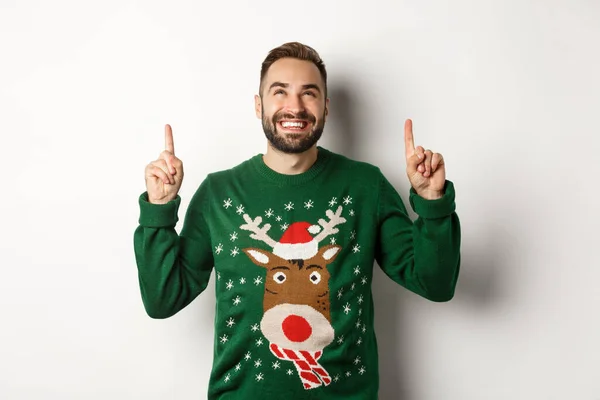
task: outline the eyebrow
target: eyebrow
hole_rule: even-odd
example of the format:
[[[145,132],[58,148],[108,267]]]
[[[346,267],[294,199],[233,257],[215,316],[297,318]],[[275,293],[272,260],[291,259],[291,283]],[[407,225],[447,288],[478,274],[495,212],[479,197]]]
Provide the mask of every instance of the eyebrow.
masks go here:
[[[302,85],[302,90],[313,89],[321,93],[321,90],[317,84],[311,83],[312,84],[308,84]],[[271,84],[269,88],[269,92],[272,88],[277,87],[288,88],[289,84],[277,81]]]

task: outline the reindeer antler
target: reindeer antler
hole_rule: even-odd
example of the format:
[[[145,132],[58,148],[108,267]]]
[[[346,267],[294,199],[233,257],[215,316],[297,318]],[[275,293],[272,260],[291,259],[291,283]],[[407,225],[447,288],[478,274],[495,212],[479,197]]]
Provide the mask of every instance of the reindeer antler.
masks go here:
[[[328,222],[323,219],[319,219],[318,222],[324,229],[313,239],[319,242],[328,236],[339,232],[339,229],[335,226],[346,222],[346,218],[341,217],[342,207],[341,204],[337,209],[335,213],[331,210],[326,210],[326,215],[330,221]]]
[[[250,236],[251,238],[262,241],[274,248],[277,242],[270,237],[267,233],[271,226],[271,225],[267,223],[262,228],[258,228],[262,222],[262,217],[258,216],[253,220],[248,214],[244,214],[243,217],[247,224],[240,225],[240,229],[247,230],[253,232]]]

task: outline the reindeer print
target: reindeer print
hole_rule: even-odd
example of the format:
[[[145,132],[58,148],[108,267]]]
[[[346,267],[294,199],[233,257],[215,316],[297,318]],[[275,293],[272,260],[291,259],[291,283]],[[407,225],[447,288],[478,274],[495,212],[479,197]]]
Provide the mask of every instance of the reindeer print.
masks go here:
[[[243,249],[244,253],[257,265],[266,269],[267,273],[265,281],[263,303],[263,316],[260,326],[263,335],[269,340],[271,352],[279,359],[293,361],[305,390],[331,384],[331,379],[325,368],[318,363],[324,348],[334,340],[335,334],[331,323],[329,282],[330,276],[327,265],[333,262],[341,250],[341,246],[332,244],[319,247],[319,243],[328,236],[338,232],[337,226],[347,221],[341,215],[342,209],[340,205],[335,213],[331,210],[326,211],[327,220],[319,219],[317,226],[306,222],[296,222],[290,225],[279,241],[275,241],[268,234],[271,224],[266,224],[261,228],[262,219],[259,215],[255,220],[246,214],[244,216],[245,223],[239,228],[252,232],[249,237],[263,242],[271,247],[271,251],[253,247]]]

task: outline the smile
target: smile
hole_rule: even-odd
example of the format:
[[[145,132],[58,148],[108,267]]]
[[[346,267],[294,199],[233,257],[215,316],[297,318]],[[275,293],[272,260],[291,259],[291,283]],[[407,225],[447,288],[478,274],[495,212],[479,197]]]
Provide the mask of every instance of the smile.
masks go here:
[[[279,125],[280,124],[282,128],[289,130],[303,130],[308,126],[308,122],[306,121],[279,121]]]

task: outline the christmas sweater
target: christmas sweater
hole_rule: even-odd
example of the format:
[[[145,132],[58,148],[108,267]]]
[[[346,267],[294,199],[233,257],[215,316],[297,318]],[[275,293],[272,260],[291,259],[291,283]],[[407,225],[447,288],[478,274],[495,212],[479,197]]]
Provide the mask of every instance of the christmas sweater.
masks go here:
[[[403,287],[427,299],[438,302],[447,301],[453,297],[460,266],[460,225],[455,209],[454,183],[446,181],[443,198],[433,200],[423,199],[411,187],[409,201],[418,218],[412,222],[398,193],[376,166],[352,160],[319,146],[317,160],[309,170],[297,175],[284,175],[270,169],[259,154],[230,169],[208,174],[190,200],[180,234],[175,231],[181,197],[163,205],[148,203],[146,191],[138,199],[140,209],[139,224],[133,236],[141,295],[146,312],[151,318],[167,318],[179,312],[205,290],[213,275],[216,294],[214,341],[208,399],[301,399],[354,400],[377,399],[379,383],[377,345],[374,329],[374,306],[371,285],[375,261],[387,276]]]

